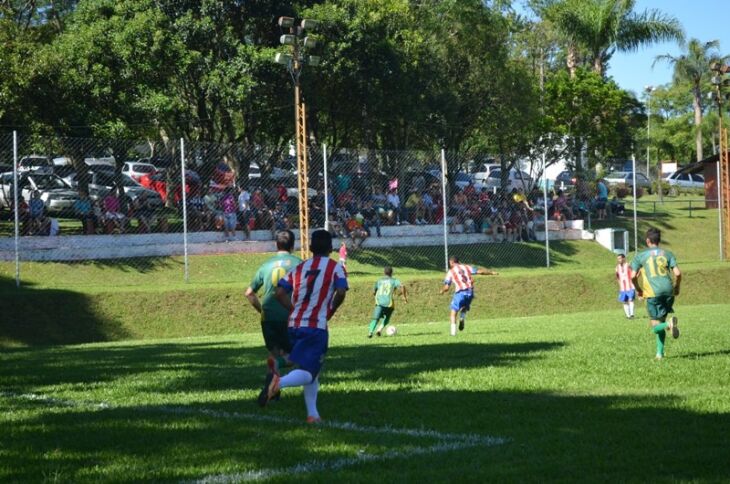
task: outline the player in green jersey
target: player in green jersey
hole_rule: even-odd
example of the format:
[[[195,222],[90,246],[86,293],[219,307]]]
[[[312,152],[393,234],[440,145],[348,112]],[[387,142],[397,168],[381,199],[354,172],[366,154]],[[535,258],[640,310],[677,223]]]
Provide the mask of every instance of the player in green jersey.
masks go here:
[[[680,294],[681,273],[676,261],[674,254],[658,246],[661,241],[661,230],[652,227],[647,230],[646,237],[647,249],[636,255],[631,264],[631,269],[634,274],[632,280],[637,290],[637,296],[646,298],[646,306],[653,332],[656,336],[656,359],[662,359],[664,355],[665,332],[670,331],[674,339],[679,337],[678,321],[676,316],[671,316],[667,322],[668,315],[674,312],[673,305],[675,296]]]
[[[301,259],[291,254],[294,247],[295,238],[293,233],[289,229],[276,233],[277,253],[261,265],[246,291],[245,295],[249,302],[261,314],[261,326],[265,344],[269,352],[269,357],[267,362],[270,372],[278,372],[278,368],[286,365],[286,356],[292,350],[288,335],[288,323],[289,311],[278,302],[275,296],[278,282],[292,269],[301,263]],[[263,295],[260,301],[257,292],[263,287]]]
[[[372,338],[373,334],[380,336],[382,331],[389,323],[394,310],[394,296],[400,287],[403,296],[404,302],[408,303],[406,287],[401,284],[399,280],[392,277],[393,269],[389,266],[385,266],[384,271],[385,277],[381,278],[375,283],[374,288],[375,306],[370,324],[368,338]],[[382,327],[375,332],[377,326],[380,319],[383,319]]]

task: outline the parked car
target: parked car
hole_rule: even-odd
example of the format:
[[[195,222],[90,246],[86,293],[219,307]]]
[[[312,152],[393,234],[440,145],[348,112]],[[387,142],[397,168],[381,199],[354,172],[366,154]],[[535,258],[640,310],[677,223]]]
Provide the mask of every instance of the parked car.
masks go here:
[[[156,173],[146,175],[141,178],[139,183],[144,187],[157,192],[163,201],[168,200],[167,173]],[[198,173],[187,168],[186,172],[185,194],[189,197],[193,193],[201,193],[202,183],[201,179]],[[181,204],[182,194],[179,183],[175,183],[175,191],[172,195],[172,200],[175,205]]]
[[[475,185],[480,186],[486,186],[487,180],[492,170],[499,169],[502,167],[499,163],[481,163],[472,174],[474,181]]]
[[[689,188],[704,189],[704,178],[702,175],[676,171],[667,176],[666,179],[667,183],[671,186],[675,186],[683,188]]]
[[[609,187],[624,186],[633,191],[633,172],[619,171],[608,173],[604,178]],[[652,187],[650,180],[642,173],[636,173],[636,186],[646,190],[647,193],[651,193]]]
[[[470,183],[475,185],[473,177],[466,173],[462,172],[457,172],[455,175],[455,180],[454,182],[457,187],[462,190],[467,187]]]
[[[146,175],[154,175],[158,170],[154,164],[144,162],[128,161],[123,163],[122,169],[122,173],[129,176],[136,181],[140,181],[141,178]]]
[[[146,188],[129,176],[122,173],[118,181],[116,175],[103,171],[89,171],[88,174],[89,179],[88,188],[89,197],[93,200],[103,199],[113,188],[120,181],[122,185],[125,195],[132,201],[136,201],[143,193],[152,207],[160,207],[164,204],[161,196],[154,190]],[[69,182],[77,189],[79,184],[78,175],[74,173],[64,179]]]
[[[554,186],[556,190],[571,190],[575,188],[576,181],[577,179],[573,172],[569,170],[564,170],[558,174],[555,180]]]
[[[21,158],[18,163],[18,172],[24,172],[53,173],[53,163],[49,157],[38,155],[29,155]]]
[[[532,179],[528,173],[514,168],[510,168],[507,180],[506,190],[510,191],[515,188],[522,188],[526,194],[532,188]],[[501,188],[501,184],[502,168],[492,168],[484,184],[485,187],[491,190]]]
[[[26,201],[30,200],[32,192],[36,190],[40,192],[40,197],[43,201],[48,212],[57,214],[71,211],[75,202],[79,197],[79,193],[57,175],[32,172],[19,173],[18,186],[21,194]],[[13,172],[0,174],[0,207],[10,207],[13,203]]]

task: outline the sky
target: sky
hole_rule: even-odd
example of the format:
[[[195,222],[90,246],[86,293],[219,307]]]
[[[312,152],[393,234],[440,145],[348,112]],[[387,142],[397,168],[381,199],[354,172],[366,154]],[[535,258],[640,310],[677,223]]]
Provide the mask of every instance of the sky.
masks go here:
[[[730,55],[730,0],[637,0],[635,12],[642,12],[647,9],[657,9],[666,14],[676,17],[684,27],[686,39],[696,38],[703,42],[719,39],[721,55]],[[667,62],[657,63],[652,69],[652,64],[656,56],[666,54],[678,56],[683,53],[681,47],[675,43],[666,42],[652,45],[634,52],[615,53],[609,63],[607,74],[613,77],[621,88],[635,92],[641,100],[645,86],[656,86],[670,83],[672,75],[672,68]]]

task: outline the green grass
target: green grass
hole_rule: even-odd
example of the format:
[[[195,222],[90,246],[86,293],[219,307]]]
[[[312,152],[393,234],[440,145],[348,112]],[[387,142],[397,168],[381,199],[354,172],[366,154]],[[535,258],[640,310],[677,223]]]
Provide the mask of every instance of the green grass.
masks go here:
[[[725,481],[730,472],[725,445],[730,425],[730,336],[723,322],[730,305],[687,306],[678,304],[683,337],[668,342],[668,359],[653,362],[653,339],[646,326],[644,309],[638,308],[638,320],[626,321],[618,305],[607,311],[531,317],[469,319],[466,331],[451,339],[447,334],[445,303],[433,318],[437,323],[408,323],[404,313],[396,311],[397,337],[367,340],[364,326],[333,325],[330,350],[323,374],[319,408],[328,425],[307,428],[300,390],[285,389],[282,400],[261,411],[254,403],[264,369],[260,336],[253,332],[235,336],[158,340],[10,350],[0,355],[0,379],[4,393],[0,398],[0,481],[124,482],[189,480],[214,475],[276,469],[272,482],[385,482],[606,481]],[[340,422],[366,427],[433,430],[441,433],[504,437],[504,445],[477,445],[455,451],[414,453],[444,441],[447,437],[398,435],[392,432],[367,432],[359,427],[337,427]],[[296,465],[318,461],[326,468],[359,457],[359,463],[296,475]]]

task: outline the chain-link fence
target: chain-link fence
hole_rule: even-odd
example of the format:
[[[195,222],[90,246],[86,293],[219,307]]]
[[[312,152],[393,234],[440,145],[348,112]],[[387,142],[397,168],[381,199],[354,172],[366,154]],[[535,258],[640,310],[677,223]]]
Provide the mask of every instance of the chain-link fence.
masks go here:
[[[310,149],[307,155],[306,195],[299,191],[297,158],[290,146],[251,146],[170,140],[165,142],[26,137],[14,134],[0,137],[0,267],[5,277],[54,284],[133,284],[151,280],[169,284],[185,280],[204,283],[239,282],[246,272],[242,267],[257,263],[256,255],[274,251],[273,236],[280,229],[300,229],[300,197],[307,196],[309,230],[326,227],[337,237],[335,250],[347,251],[355,272],[370,273],[387,264],[413,271],[443,271],[449,253],[491,267],[543,267],[566,260],[573,251],[565,241],[594,239],[593,229],[627,230],[631,235],[628,247],[616,247],[613,241],[606,248],[628,251],[647,224],[662,224],[669,216],[690,219],[707,233],[692,259],[711,260],[714,256],[710,246],[718,237],[717,216],[698,199],[638,200],[636,220],[619,187],[611,189],[611,200],[597,201],[596,184],[545,179],[541,165],[494,158],[480,154],[456,154],[445,152]],[[74,275],[54,282],[53,264],[75,264]],[[106,272],[109,277],[83,279],[84,270]]]

